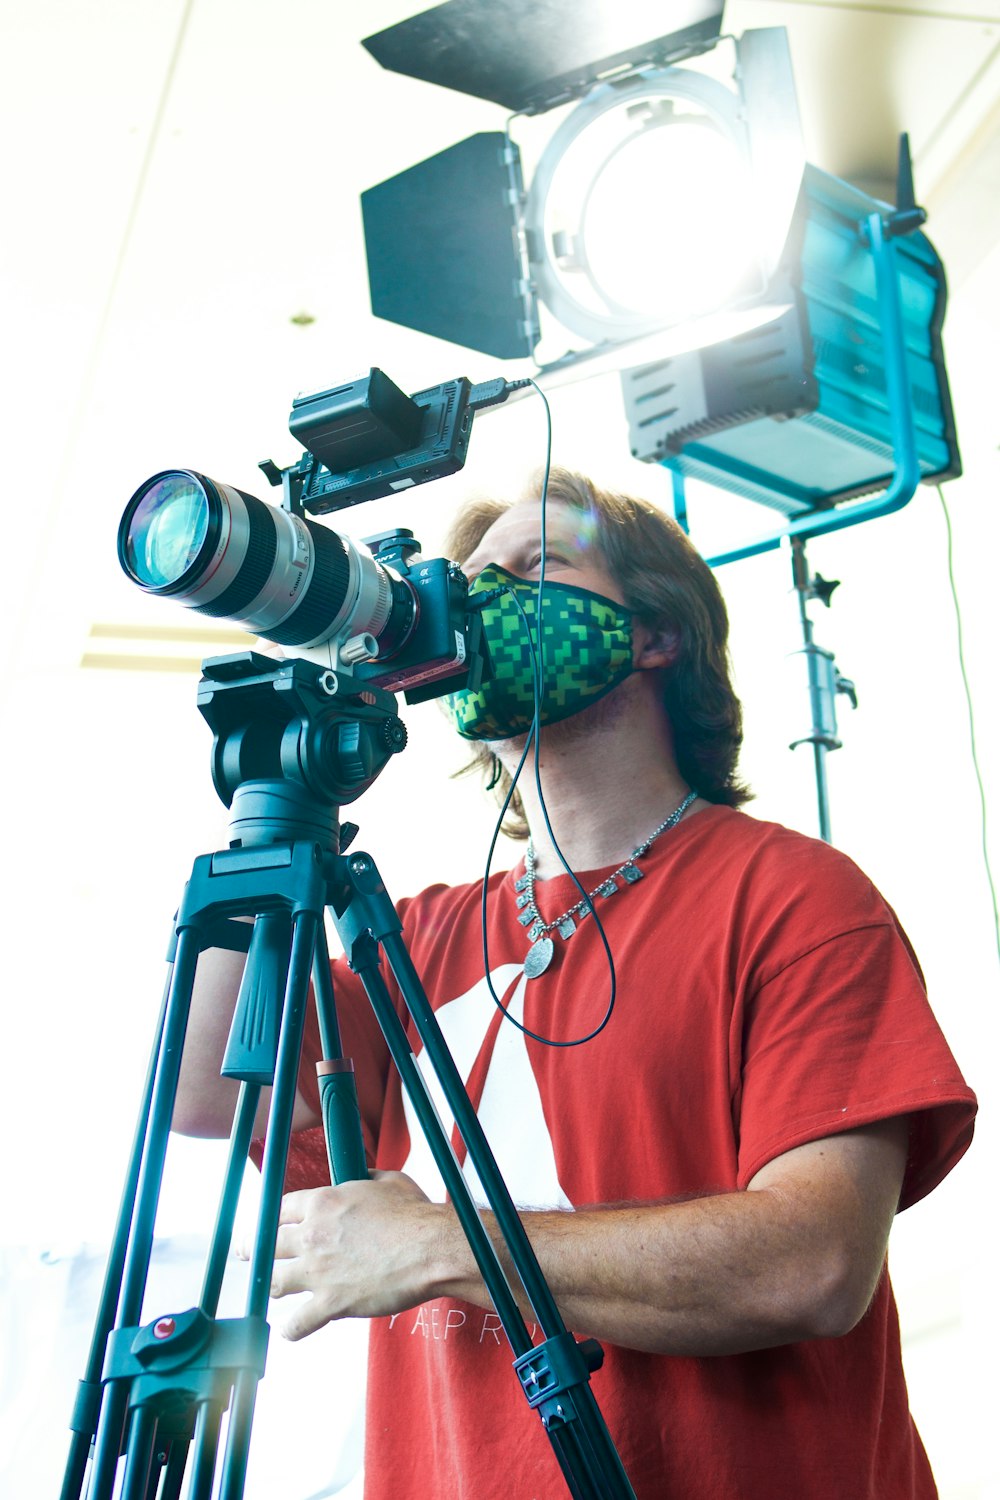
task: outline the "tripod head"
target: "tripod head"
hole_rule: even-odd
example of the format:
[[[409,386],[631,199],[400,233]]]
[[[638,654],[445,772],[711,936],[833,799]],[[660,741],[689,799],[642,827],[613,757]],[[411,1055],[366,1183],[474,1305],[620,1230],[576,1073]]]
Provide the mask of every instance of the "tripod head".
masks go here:
[[[230,810],[231,843],[246,846],[311,838],[336,853],[340,843],[339,806],[360,796],[376,779],[392,755],[404,749],[408,738],[391,693],[301,658],[277,662],[259,652],[249,651],[203,661],[197,706],[213,732],[212,777],[219,797]]]

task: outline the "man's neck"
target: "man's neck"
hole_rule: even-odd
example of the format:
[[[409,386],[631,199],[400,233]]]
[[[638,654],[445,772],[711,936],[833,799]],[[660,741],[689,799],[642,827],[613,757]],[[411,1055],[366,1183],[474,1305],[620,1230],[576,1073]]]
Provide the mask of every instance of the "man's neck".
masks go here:
[[[542,731],[540,760],[542,789],[548,818],[565,861],[576,872],[622,863],[680,804],[691,789],[677,770],[670,733],[659,705],[647,700],[638,679],[632,679],[617,691],[627,699],[619,713],[592,713],[587,722],[557,724]],[[563,868],[540,810],[535,783],[533,756],[530,752],[518,783],[532,837],[538,879],[562,873]],[[685,815],[690,816],[706,804],[697,801]],[[505,764],[514,746],[508,741]]]

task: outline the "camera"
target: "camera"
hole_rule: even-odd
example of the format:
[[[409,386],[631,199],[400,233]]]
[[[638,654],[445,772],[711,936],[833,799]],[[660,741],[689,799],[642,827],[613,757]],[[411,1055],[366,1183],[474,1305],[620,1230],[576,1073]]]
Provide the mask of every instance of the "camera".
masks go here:
[[[402,691],[410,703],[478,685],[488,672],[479,611],[469,607],[467,581],[458,566],[442,558],[423,560],[412,531],[402,528],[357,542],[307,518],[305,507],[320,513],[403,490],[462,467],[475,411],[503,400],[521,384],[495,380],[476,387],[463,378],[407,397],[376,368],[366,378],[295,401],[289,427],[306,449],[303,459],[284,471],[267,461],[260,466],[270,481],[284,487],[280,508],[191,469],[164,470],[145,481],[130,498],[118,529],[118,558],[127,575],[147,593],[172,598],[204,615],[229,619],[295,654],[389,691]]]

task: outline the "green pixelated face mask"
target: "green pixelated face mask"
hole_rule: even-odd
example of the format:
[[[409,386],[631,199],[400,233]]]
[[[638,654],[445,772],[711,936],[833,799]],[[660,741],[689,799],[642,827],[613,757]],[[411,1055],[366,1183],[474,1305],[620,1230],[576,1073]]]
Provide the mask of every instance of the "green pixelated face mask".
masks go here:
[[[566,584],[545,581],[542,597],[540,688],[540,723],[550,724],[572,716],[611,691],[633,672],[632,616],[623,606],[601,595]],[[537,582],[522,579],[491,562],[480,572],[470,588],[470,598],[501,588],[504,592],[482,610],[482,621],[495,675],[476,692],[465,690],[443,697],[442,702],[458,733],[467,739],[500,740],[528,732],[534,717],[534,682],[531,647],[525,624],[526,618],[533,640],[537,637]]]

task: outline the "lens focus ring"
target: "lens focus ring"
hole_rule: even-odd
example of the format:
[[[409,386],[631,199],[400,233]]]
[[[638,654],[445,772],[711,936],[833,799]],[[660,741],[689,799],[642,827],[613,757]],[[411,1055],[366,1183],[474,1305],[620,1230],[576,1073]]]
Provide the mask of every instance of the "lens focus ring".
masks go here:
[[[306,520],[314,550],[314,568],[308,589],[301,603],[286,620],[268,630],[268,638],[277,644],[300,645],[324,637],[341,610],[348,593],[350,568],[346,544],[338,534],[323,526]]]
[[[200,613],[213,617],[241,618],[246,608],[259,594],[267,582],[274,564],[277,547],[277,535],[271,511],[265,504],[246,492],[240,491],[240,496],[246,508],[249,526],[246,554],[237,574],[230,585],[214,600],[198,607]]]

